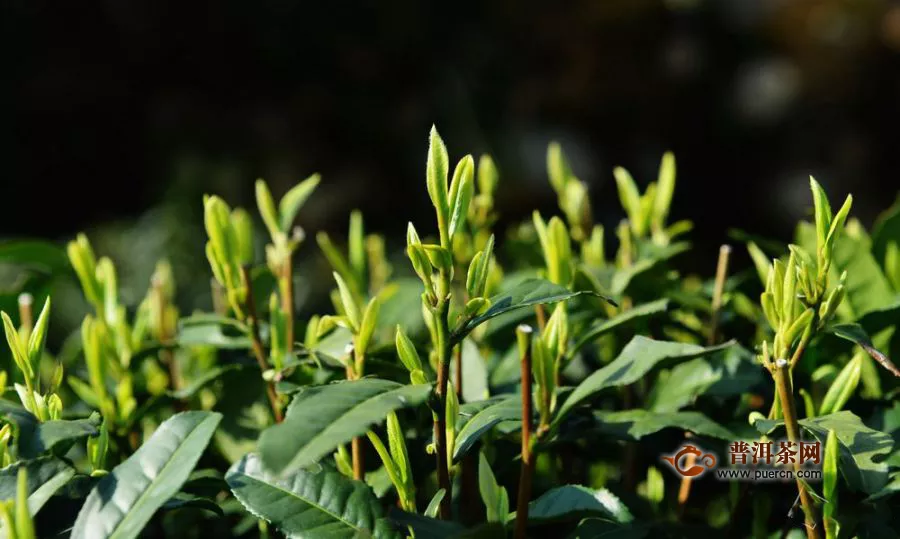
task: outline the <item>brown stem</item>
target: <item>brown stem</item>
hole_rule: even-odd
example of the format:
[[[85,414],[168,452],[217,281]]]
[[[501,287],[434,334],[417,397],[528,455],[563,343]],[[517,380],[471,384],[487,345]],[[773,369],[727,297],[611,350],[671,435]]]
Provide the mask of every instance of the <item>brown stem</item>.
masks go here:
[[[282,297],[282,310],[285,316],[286,335],[285,339],[286,343],[286,351],[288,354],[292,353],[294,344],[294,302],[292,258],[292,252],[289,251],[285,256],[282,271],[283,290]]]
[[[515,539],[522,539],[526,538],[528,515],[528,508],[531,492],[531,485],[534,466],[531,441],[532,394],[531,383],[531,362],[530,351],[526,346],[521,359],[522,411],[522,428],[520,477],[517,498],[517,511],[515,533]]]
[[[787,435],[790,442],[795,443],[799,442],[800,436],[790,378],[789,367],[785,364],[775,366],[773,374],[778,394],[781,402]],[[815,509],[812,498],[806,489],[802,481],[798,479],[797,484],[804,516],[805,526],[808,539],[816,539],[820,538],[816,523]],[[794,459],[793,466],[796,474],[800,469],[800,464]]]
[[[462,368],[462,342],[455,347],[455,373],[454,388],[456,395],[460,402],[462,402],[462,387],[463,383]]]
[[[258,322],[248,266],[242,266],[242,273],[243,279],[247,290],[246,307],[248,315],[247,320],[249,324],[251,332],[251,347],[262,373],[266,372],[269,368],[267,363],[263,346],[259,335]],[[276,423],[282,422],[283,418],[277,395],[275,391],[274,383],[270,381],[266,383],[266,392]]]
[[[546,313],[543,305],[539,304],[535,306],[536,317],[538,324],[539,330],[543,331],[546,325]]]

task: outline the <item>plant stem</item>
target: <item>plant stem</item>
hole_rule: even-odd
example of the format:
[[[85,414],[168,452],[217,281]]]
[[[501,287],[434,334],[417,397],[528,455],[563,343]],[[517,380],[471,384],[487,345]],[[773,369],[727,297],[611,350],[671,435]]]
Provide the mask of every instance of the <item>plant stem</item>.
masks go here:
[[[546,325],[546,313],[543,304],[539,304],[535,306],[536,317],[538,324],[539,329],[542,333]]]
[[[788,439],[791,443],[798,443],[800,436],[790,378],[790,371],[787,365],[776,365],[773,375],[781,403]],[[816,525],[815,509],[812,498],[798,478],[797,484],[804,516],[806,530],[808,539],[816,539],[820,538]],[[801,468],[796,459],[793,464],[795,474]]]
[[[266,372],[269,368],[266,360],[264,351],[259,334],[258,321],[252,289],[251,280],[248,266],[242,266],[242,276],[247,290],[246,305],[248,322],[251,330],[251,346],[254,354],[262,373]],[[269,381],[266,384],[266,390],[275,421],[278,423],[282,422],[283,418],[278,399],[273,382]]]
[[[711,308],[710,329],[708,337],[708,345],[713,346],[717,341],[717,330],[719,314],[721,307],[731,249],[730,245],[721,245],[719,252]],[[682,513],[690,495],[693,477],[684,476],[681,481],[678,497],[679,513]],[[691,468],[696,463],[696,455],[691,453],[686,456],[685,468]],[[691,438],[691,433],[685,432],[685,439]]]
[[[223,286],[214,278],[210,279],[211,294],[214,312],[220,316],[224,316],[227,314],[228,306]]]
[[[450,480],[447,456],[446,420],[446,397],[449,374],[449,363],[451,359],[449,317],[449,302],[445,295],[439,302],[435,310],[435,319],[437,327],[438,349],[437,390],[438,404],[435,412],[434,431],[437,469],[438,487],[445,489],[445,494],[440,504],[440,518],[448,521],[451,517],[452,484]]]
[[[515,534],[515,539],[522,539],[526,538],[528,515],[528,508],[531,492],[531,485],[534,466],[531,441],[532,396],[531,381],[531,363],[530,350],[526,349],[522,355],[521,364],[522,406],[522,428],[520,477],[517,498],[517,510]]]
[[[294,296],[293,285],[292,252],[289,248],[283,261],[281,278],[283,283],[282,298],[282,310],[285,317],[285,323],[286,331],[285,335],[286,353],[291,354],[293,350],[294,342]]]

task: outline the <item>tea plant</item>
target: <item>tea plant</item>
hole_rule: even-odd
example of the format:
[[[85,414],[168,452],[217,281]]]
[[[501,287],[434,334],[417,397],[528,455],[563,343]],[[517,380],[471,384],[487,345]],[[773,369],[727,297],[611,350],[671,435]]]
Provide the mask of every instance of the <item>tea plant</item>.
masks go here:
[[[346,243],[321,231],[314,236],[332,276],[313,285],[330,291],[330,311],[314,313],[297,300],[295,258],[318,256],[301,248],[306,233],[296,225],[321,180],[314,174],[277,199],[262,179],[254,185],[261,235],[252,214],[212,194],[203,200],[207,266],[193,268],[198,275],[212,275],[211,313],[176,307],[174,271],[164,260],[157,265],[142,302],[124,303],[113,259],[96,256],[87,235],[78,235],[63,252],[52,244],[33,241],[0,242],[0,264],[20,276],[0,296],[8,354],[0,379],[13,387],[0,402],[0,528],[7,537],[271,536],[306,537],[692,537],[698,535],[770,537],[783,531],[813,537],[888,537],[899,524],[891,508],[900,485],[900,452],[894,448],[900,408],[892,403],[900,372],[889,358],[900,350],[900,203],[882,215],[870,235],[851,215],[851,197],[834,213],[820,184],[811,179],[813,222],[800,224],[789,247],[742,233],[752,267],[729,275],[738,251],[724,245],[709,278],[679,273],[675,258],[689,251],[690,221],[668,222],[676,192],[676,161],[671,153],[663,155],[657,179],[644,188],[621,166],[612,170],[625,218],[615,227],[616,252],[592,209],[590,187],[578,178],[558,143],[547,148],[547,172],[560,215],[539,214],[507,231],[499,230],[495,197],[505,180],[490,156],[462,156],[451,169],[450,153],[435,128],[431,129],[424,181],[436,217],[432,223],[408,223],[405,245],[366,230],[361,212],[351,212]],[[734,464],[736,447],[817,442],[821,481],[793,475],[790,481],[740,482],[697,471]],[[47,348],[53,280],[74,275],[88,308],[80,328],[55,353]],[[804,470],[796,459],[780,469]]]

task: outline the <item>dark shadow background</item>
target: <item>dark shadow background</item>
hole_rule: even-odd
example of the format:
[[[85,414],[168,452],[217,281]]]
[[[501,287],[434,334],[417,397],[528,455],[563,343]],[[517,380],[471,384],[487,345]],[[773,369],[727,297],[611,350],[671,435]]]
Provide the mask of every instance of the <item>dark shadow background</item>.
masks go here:
[[[454,161],[465,153],[492,152],[502,173],[498,204],[507,224],[526,217],[534,207],[551,212],[556,206],[543,169],[546,144],[553,137],[562,142],[579,177],[590,183],[596,218],[611,229],[622,216],[611,172],[614,165],[626,165],[642,186],[654,179],[662,151],[673,149],[679,164],[673,219],[693,218],[698,253],[685,262],[711,275],[717,248],[731,226],[786,240],[811,206],[806,175],[815,174],[837,205],[847,192],[855,193],[854,213],[867,227],[897,196],[897,124],[900,114],[900,4],[873,0],[837,1],[585,0],[573,2],[470,1],[449,4],[416,1],[246,2],[113,1],[82,3],[5,0],[0,25],[6,39],[4,126],[11,134],[2,151],[0,235],[68,239],[85,228],[114,252],[117,242],[159,257],[183,247],[183,260],[209,274],[202,256],[201,194],[214,191],[233,204],[252,206],[252,180],[264,176],[277,196],[315,170],[325,179],[299,220],[307,230],[345,231],[349,209],[362,208],[369,228],[400,236],[408,219],[425,228],[434,220],[423,181],[428,128],[437,123]],[[313,242],[306,243],[303,257],[316,257]]]

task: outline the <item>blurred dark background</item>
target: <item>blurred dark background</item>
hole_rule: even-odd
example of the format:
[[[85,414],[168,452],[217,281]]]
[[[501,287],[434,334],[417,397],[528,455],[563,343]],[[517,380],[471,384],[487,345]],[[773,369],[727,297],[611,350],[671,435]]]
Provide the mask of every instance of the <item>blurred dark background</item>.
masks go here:
[[[324,229],[344,234],[349,209],[362,208],[368,228],[399,236],[409,219],[428,229],[433,219],[423,180],[428,128],[436,123],[455,161],[465,153],[492,152],[502,174],[497,203],[507,225],[528,216],[532,208],[556,209],[543,164],[548,140],[560,139],[580,178],[590,183],[596,218],[611,228],[622,218],[611,170],[616,165],[627,166],[642,187],[655,178],[661,152],[672,148],[679,164],[673,219],[693,218],[698,254],[686,262],[711,275],[717,248],[732,226],[786,241],[811,204],[806,175],[814,174],[836,203],[852,190],[855,213],[867,227],[896,198],[900,91],[900,3],[873,0],[668,0],[588,0],[569,2],[484,1],[443,3],[413,1],[237,2],[110,1],[82,3],[5,0],[0,25],[6,40],[4,124],[10,136],[2,151],[0,234],[66,240],[86,229],[104,254],[119,253],[122,272],[140,271],[142,260],[167,255],[207,277],[209,272],[202,254],[202,193],[215,192],[233,204],[252,207],[253,180],[266,177],[277,197],[311,172],[321,172],[325,181],[299,217],[308,232]],[[300,257],[319,257],[310,240]]]

